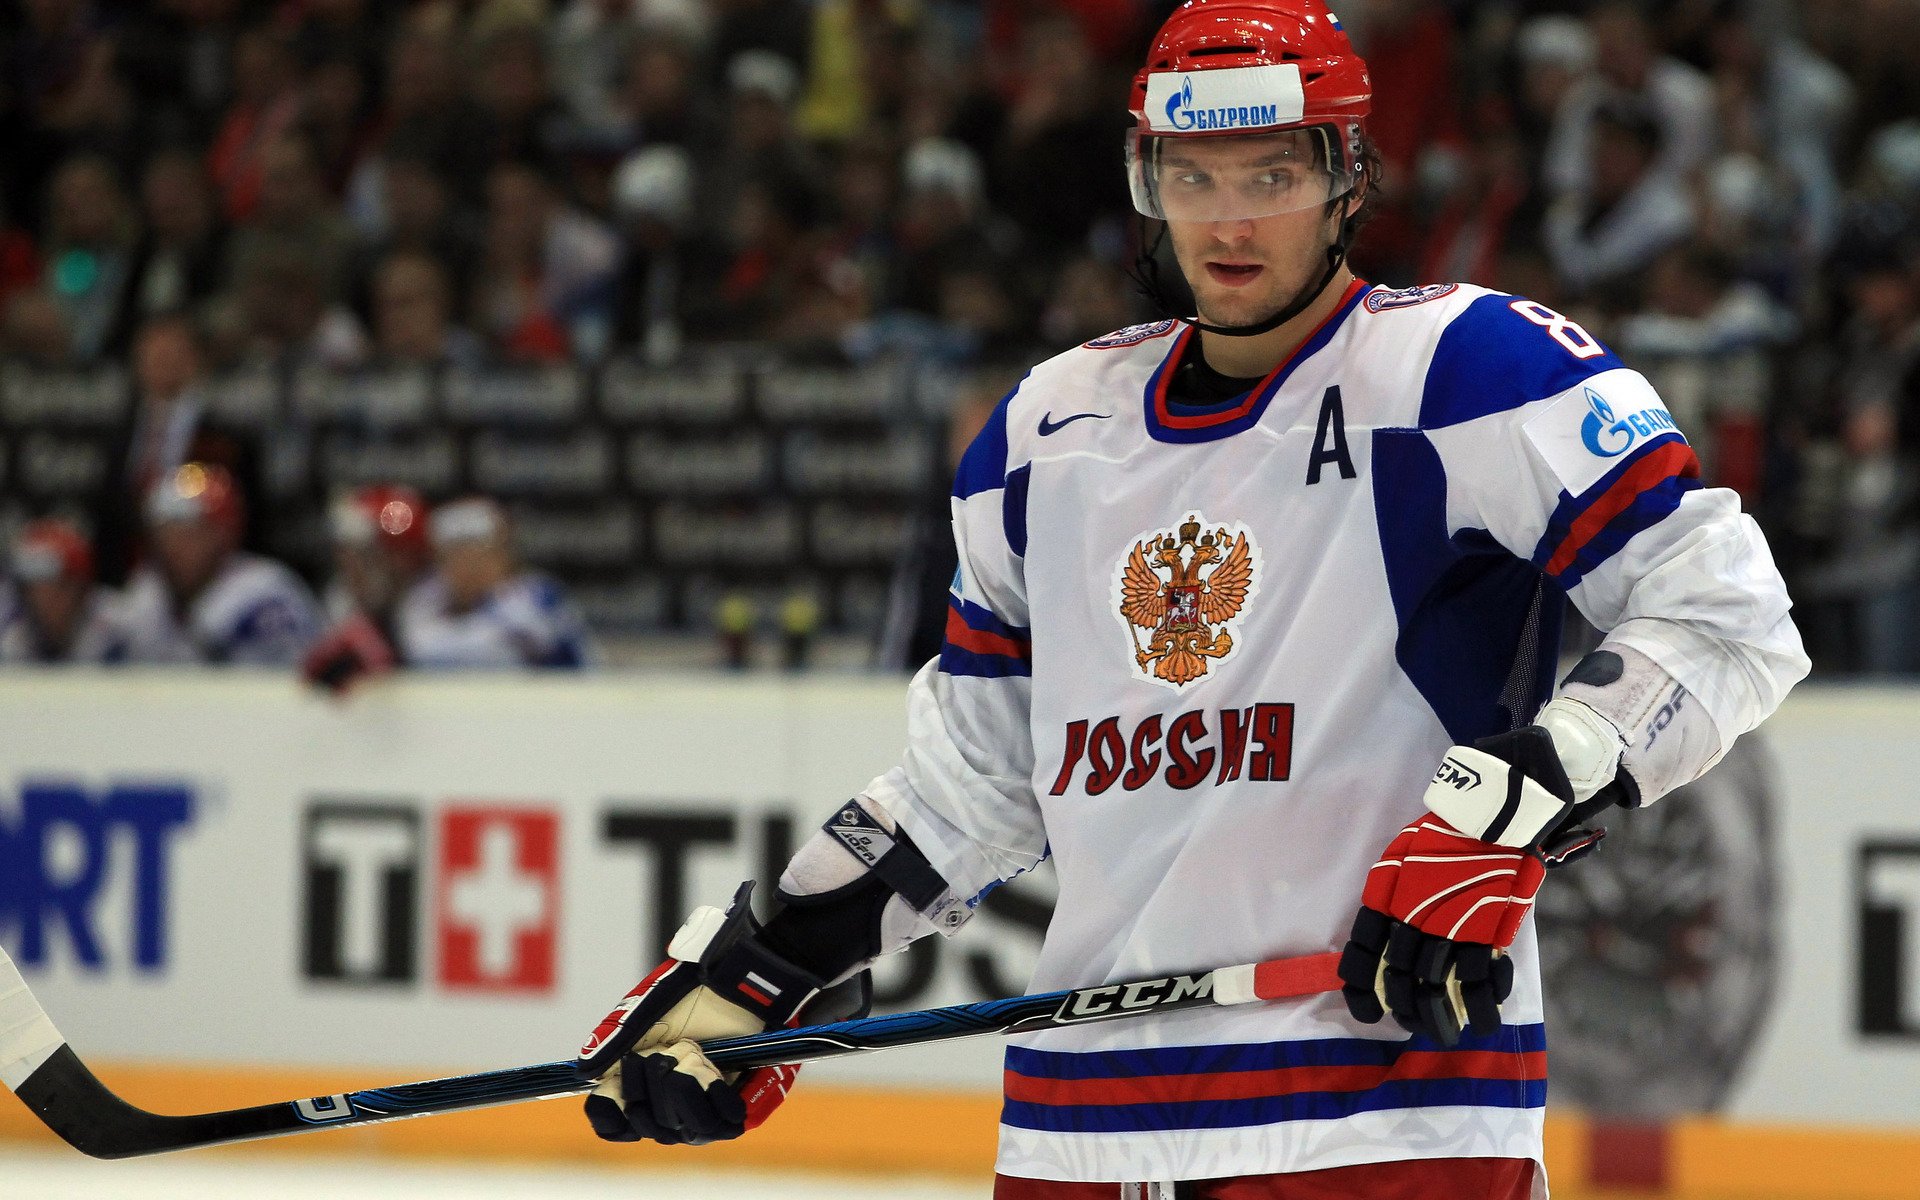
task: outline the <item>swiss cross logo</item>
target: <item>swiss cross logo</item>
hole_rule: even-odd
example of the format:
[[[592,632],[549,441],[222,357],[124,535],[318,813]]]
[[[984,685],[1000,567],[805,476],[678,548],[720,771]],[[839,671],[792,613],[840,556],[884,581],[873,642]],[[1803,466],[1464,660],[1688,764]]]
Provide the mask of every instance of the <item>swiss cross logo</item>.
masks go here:
[[[554,987],[558,912],[558,819],[546,809],[467,805],[446,807],[440,814],[437,910],[439,979],[449,989],[549,991]]]

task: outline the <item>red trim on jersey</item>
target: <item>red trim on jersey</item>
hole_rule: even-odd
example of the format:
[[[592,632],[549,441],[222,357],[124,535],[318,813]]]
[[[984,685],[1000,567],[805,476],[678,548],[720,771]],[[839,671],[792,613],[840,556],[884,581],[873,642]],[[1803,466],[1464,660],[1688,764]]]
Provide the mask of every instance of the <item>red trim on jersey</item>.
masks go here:
[[[992,633],[976,630],[967,625],[958,610],[950,608],[944,635],[948,644],[974,653],[999,655],[1024,660],[1031,659],[1031,645],[1027,642]]]
[[[1111,1079],[1043,1079],[1005,1070],[1003,1083],[1008,1101],[1056,1105],[1110,1105],[1238,1100],[1320,1092],[1359,1092],[1396,1080],[1466,1078],[1522,1081],[1546,1078],[1547,1065],[1545,1052],[1459,1051],[1408,1051],[1389,1064],[1273,1068],[1264,1070],[1151,1076]]]
[[[1671,442],[1647,453],[1629,468],[1573,522],[1566,537],[1556,549],[1545,566],[1546,574],[1557,576],[1574,562],[1581,550],[1615,518],[1627,509],[1644,493],[1667,479],[1675,477],[1698,478],[1700,465],[1692,449],[1683,442]]]
[[[1354,296],[1372,286],[1355,277],[1349,284],[1334,307],[1258,385],[1249,390],[1242,402],[1231,409],[1192,415],[1175,415],[1167,403],[1166,396],[1180,357],[1195,332],[1195,326],[1187,325],[1173,346],[1155,390],[1153,401],[1155,416],[1166,428],[1183,430],[1204,429],[1244,417],[1253,410],[1278,376],[1289,368],[1300,354],[1328,324],[1345,313]]]

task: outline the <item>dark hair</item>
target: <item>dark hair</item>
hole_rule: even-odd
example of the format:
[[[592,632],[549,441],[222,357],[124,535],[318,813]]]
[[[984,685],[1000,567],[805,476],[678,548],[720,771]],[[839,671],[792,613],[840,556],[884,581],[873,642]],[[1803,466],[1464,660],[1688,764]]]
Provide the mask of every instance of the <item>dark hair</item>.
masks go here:
[[[1360,137],[1358,154],[1362,177],[1365,185],[1359,206],[1351,211],[1347,217],[1348,232],[1356,233],[1376,216],[1382,195],[1383,157],[1371,135],[1363,132]],[[1331,205],[1336,202],[1330,202],[1329,212],[1333,211]]]

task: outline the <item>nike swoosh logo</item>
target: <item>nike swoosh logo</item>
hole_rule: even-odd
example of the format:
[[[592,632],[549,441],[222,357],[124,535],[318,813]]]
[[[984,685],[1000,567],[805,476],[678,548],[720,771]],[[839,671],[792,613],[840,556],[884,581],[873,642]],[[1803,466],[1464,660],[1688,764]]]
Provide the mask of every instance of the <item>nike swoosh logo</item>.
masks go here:
[[[1081,413],[1072,415],[1057,422],[1052,422],[1050,411],[1043,416],[1038,428],[1041,437],[1049,436],[1070,424],[1076,421],[1084,419],[1109,419],[1112,414]]]

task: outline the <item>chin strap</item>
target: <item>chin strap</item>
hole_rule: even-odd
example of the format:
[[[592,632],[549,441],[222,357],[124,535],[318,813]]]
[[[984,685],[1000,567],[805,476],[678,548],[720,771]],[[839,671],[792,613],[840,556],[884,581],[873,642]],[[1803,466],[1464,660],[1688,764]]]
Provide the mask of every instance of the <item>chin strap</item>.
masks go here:
[[[1251,337],[1267,333],[1293,319],[1317,301],[1336,276],[1345,261],[1355,232],[1352,216],[1344,211],[1347,200],[1342,197],[1343,213],[1339,235],[1327,251],[1327,267],[1318,282],[1300,292],[1293,301],[1268,318],[1252,324],[1236,326],[1219,326],[1206,323],[1193,316],[1181,316],[1167,294],[1156,254],[1166,235],[1167,226],[1163,222],[1150,241],[1142,237],[1142,247],[1136,256],[1132,277],[1143,294],[1163,315],[1181,320],[1205,333],[1235,337]]]

